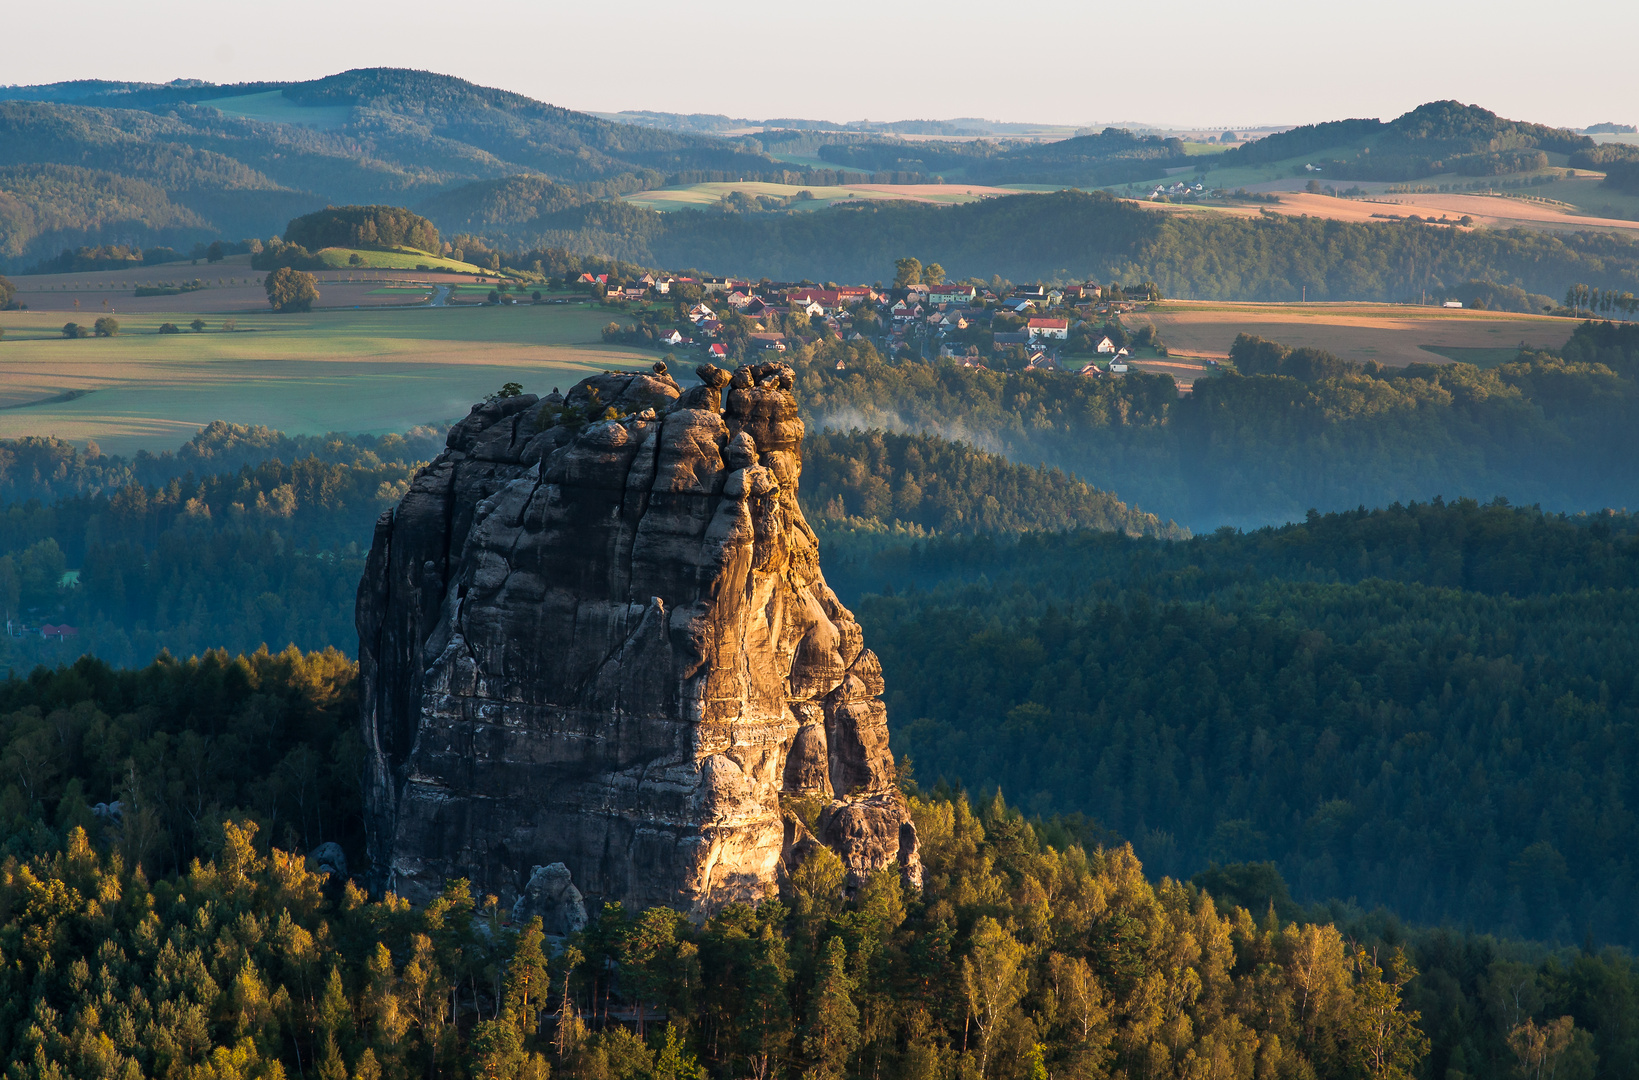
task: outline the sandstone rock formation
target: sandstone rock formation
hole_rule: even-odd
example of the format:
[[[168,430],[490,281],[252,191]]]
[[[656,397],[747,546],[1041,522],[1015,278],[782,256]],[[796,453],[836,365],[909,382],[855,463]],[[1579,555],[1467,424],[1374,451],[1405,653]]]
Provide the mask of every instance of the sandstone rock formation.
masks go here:
[[[880,664],[820,573],[816,541],[797,504],[802,435],[789,367],[760,363],[732,373],[702,366],[702,385],[684,391],[664,372],[595,375],[563,396],[498,398],[478,406],[449,433],[447,450],[418,474],[400,505],[380,518],[358,597],[363,728],[370,759],[367,801],[372,886],[422,902],[456,876],[509,905],[563,912],[567,889],[636,907],[662,903],[695,913],[762,896],[817,842],[838,852],[853,883],[890,865],[918,884],[917,844],[888,749]]]

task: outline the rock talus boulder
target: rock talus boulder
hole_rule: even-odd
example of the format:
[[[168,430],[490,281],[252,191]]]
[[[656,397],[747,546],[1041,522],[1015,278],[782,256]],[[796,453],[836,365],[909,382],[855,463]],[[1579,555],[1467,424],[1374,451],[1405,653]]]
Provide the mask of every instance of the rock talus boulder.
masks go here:
[[[695,914],[769,894],[813,842],[835,849],[854,884],[890,866],[920,884],[917,842],[889,753],[880,664],[820,572],[817,544],[797,502],[803,432],[788,367],[758,363],[730,373],[704,366],[700,386],[684,391],[665,373],[610,373],[586,379],[561,398],[524,396],[487,401],[451,429],[446,450],[418,474],[399,506],[379,519],[357,603],[371,886],[424,902],[452,878],[570,927],[582,895],[638,907],[661,903]],[[823,805],[815,837],[796,822],[792,804]]]

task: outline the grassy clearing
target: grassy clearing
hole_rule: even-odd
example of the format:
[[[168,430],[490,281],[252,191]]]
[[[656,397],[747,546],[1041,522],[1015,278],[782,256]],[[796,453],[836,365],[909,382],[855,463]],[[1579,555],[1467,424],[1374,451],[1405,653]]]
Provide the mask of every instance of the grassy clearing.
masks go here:
[[[159,336],[161,321],[185,326],[194,316],[189,312],[149,313],[120,318],[123,333],[114,339],[63,340],[60,316],[15,312],[0,316],[0,438],[51,434],[80,442],[93,438],[107,450],[125,454],[174,448],[211,419],[261,424],[295,433],[402,431],[416,424],[459,418],[475,402],[508,381],[519,381],[530,393],[565,388],[594,371],[650,365],[653,355],[602,345],[599,333],[608,313],[576,305],[522,306],[498,308],[424,308],[321,312],[299,315],[240,315],[236,333],[222,333],[214,315],[209,332]]]
[[[304,107],[289,100],[281,91],[276,90],[257,94],[234,96],[203,101],[199,104],[214,108],[228,116],[263,122],[301,125],[322,130],[329,130],[341,127],[350,122],[352,110],[349,106],[324,106]]]
[[[467,262],[460,262],[412,248],[401,248],[389,251],[333,247],[322,249],[315,254],[327,267],[342,270],[359,270],[382,269],[415,270],[419,268],[488,275],[494,272]],[[356,253],[363,261],[362,267],[351,266],[350,259]]]
[[[1513,362],[1518,356],[1518,348],[1506,348],[1464,347],[1445,345],[1423,345],[1425,350],[1457,362],[1468,364],[1485,369],[1494,368],[1504,364]]]

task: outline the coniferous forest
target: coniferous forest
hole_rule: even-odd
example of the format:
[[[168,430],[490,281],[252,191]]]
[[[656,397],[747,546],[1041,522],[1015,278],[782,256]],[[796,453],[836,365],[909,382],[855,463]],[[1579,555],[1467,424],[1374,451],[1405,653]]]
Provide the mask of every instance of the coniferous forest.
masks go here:
[[[337,653],[229,658],[223,654],[118,673],[93,660],[5,685],[6,838],[0,873],[0,1043],[14,1077],[561,1076],[609,1080],[760,1077],[1325,1076],[1508,1076],[1537,1064],[1572,1077],[1632,1075],[1635,975],[1626,953],[1560,952],[1448,930],[1416,930],[1345,905],[1296,907],[1270,866],[1216,867],[1191,882],[1149,879],[1128,845],[1099,843],[1084,818],[1030,822],[1003,801],[910,791],[927,873],[921,890],[906,891],[896,870],[876,876],[842,899],[843,865],[823,847],[794,872],[784,898],[728,907],[698,925],[665,907],[633,912],[608,904],[571,941],[552,943],[458,881],[419,910],[389,896],[377,901],[295,853],[319,835],[353,838],[360,798],[348,765],[357,752],[352,667]],[[117,817],[84,802],[104,789],[123,795]]]
[[[1579,129],[1510,119],[1459,101],[1432,101],[1397,116],[1211,132],[954,119],[878,123],[576,110],[429,71],[364,67],[302,82],[71,81],[0,87],[0,269],[33,277],[239,258],[287,278],[330,267],[404,266],[342,305],[466,307],[472,319],[589,299],[612,316],[599,342],[495,339],[469,353],[544,379],[544,355],[592,370],[612,356],[692,381],[685,345],[729,365],[775,355],[684,391],[702,409],[728,383],[729,412],[646,429],[664,398],[579,396],[520,420],[534,386],[508,381],[460,423],[387,434],[297,435],[217,420],[175,451],[120,456],[53,437],[0,440],[0,1062],[3,1080],[1639,1080],[1639,324],[1630,321],[1639,284],[1639,147],[1622,115]],[[1483,362],[1392,367],[1243,333],[1185,389],[1168,375],[1082,365],[1100,338],[1167,359],[1157,327],[1120,319],[1137,299],[1436,304],[1567,318],[1563,345],[1462,349]],[[510,779],[460,792],[417,754],[430,725],[398,697],[430,640],[425,622],[434,579],[446,612],[471,601],[506,640],[476,680],[515,678],[505,654],[587,653],[599,687],[553,715],[516,710],[555,675],[429,704],[502,716],[483,739]],[[518,826],[436,838],[504,802],[567,798],[538,760],[568,749],[501,730],[587,720],[585,744],[627,769],[559,819],[620,817],[624,786],[670,788],[582,846],[619,847],[647,892],[619,894],[605,866],[572,867],[579,892],[510,894]],[[766,608],[714,586],[701,618],[581,591],[572,630],[552,637],[529,545],[588,579],[674,558],[702,492],[741,514],[718,580],[770,588]],[[710,723],[782,731],[755,762],[705,753],[709,723],[628,703],[666,680],[648,646],[604,652],[638,610],[658,641],[738,625],[783,643],[699,648],[700,666],[767,684],[710,698]],[[797,83],[806,74],[774,11],[658,12],[674,42],[654,56],[628,9],[587,10],[617,42],[597,63],[689,64],[732,93],[757,61],[730,47],[745,26]],[[899,49],[966,71],[960,47],[1010,31],[1032,98],[1054,88],[1048,41],[1135,42],[1112,7],[1078,38],[1075,12],[912,13],[893,24]],[[541,528],[502,521],[493,460],[456,479],[447,506],[395,506],[444,447],[473,448],[480,429],[523,455],[550,443],[573,511]],[[75,400],[127,377],[120,362],[59,376],[36,310],[4,326],[6,370],[95,387],[4,409]],[[529,9],[447,13],[437,45],[454,52],[460,25],[559,47],[579,14],[552,10],[542,36]],[[574,548],[610,490],[635,526],[622,555]],[[422,851],[380,835],[412,785],[430,807]],[[0,310],[61,307],[65,283],[0,279]],[[196,338],[194,360],[247,362],[270,337]],[[643,482],[671,452],[692,465],[653,519]],[[694,883],[665,878],[677,824],[683,843],[713,845]],[[486,561],[447,551],[476,514],[485,520]],[[794,478],[830,596],[782,496]],[[882,34],[847,9],[797,25]],[[654,896],[690,911],[607,903],[601,893]],[[576,863],[559,834],[518,849]],[[446,839],[471,880],[433,875]],[[482,576],[526,598],[484,609]],[[185,24],[144,14],[205,63]],[[765,815],[749,842],[720,808]],[[1479,47],[1418,30],[1455,62]],[[801,698],[793,656],[812,667],[821,696]],[[911,288],[974,283],[974,302]],[[1188,35],[1155,36],[1176,68]],[[357,377],[413,384],[396,364]],[[348,356],[392,359],[360,335]],[[842,110],[845,82],[813,78]]]
[[[425,909],[362,894],[307,855],[326,842],[362,852],[352,601],[371,527],[441,436],[302,438],[215,424],[175,453],[125,460],[43,439],[0,447],[0,592],[11,613],[81,627],[78,642],[3,640],[13,675],[0,689],[0,1044],[20,1077],[494,1077],[1043,1080],[1048,1077],[1626,1077],[1639,1059],[1630,852],[1639,527],[1625,512],[1569,515],[1491,498],[1432,498],[1386,467],[1368,494],[1383,509],[1295,512],[1293,525],[1190,533],[1169,508],[1198,508],[1204,471],[1231,501],[1267,491],[1336,508],[1324,452],[1443,462],[1471,487],[1584,484],[1585,498],[1631,490],[1623,422],[1637,356],[1632,330],[1586,323],[1563,348],[1492,369],[1388,370],[1243,338],[1230,374],[1181,402],[1166,378],[1093,380],[886,363],[862,343],[820,342],[793,355],[808,425],[802,492],[828,574],[882,659],[894,740],[928,872],[919,892],[888,874],[844,896],[841,864],[821,849],[778,898],[692,923],[669,911],[603,909],[572,941],[549,941],[458,881]],[[1107,463],[1108,488],[1078,478],[1094,471],[1019,464],[1045,460]],[[1575,432],[1602,454],[1572,469]]]

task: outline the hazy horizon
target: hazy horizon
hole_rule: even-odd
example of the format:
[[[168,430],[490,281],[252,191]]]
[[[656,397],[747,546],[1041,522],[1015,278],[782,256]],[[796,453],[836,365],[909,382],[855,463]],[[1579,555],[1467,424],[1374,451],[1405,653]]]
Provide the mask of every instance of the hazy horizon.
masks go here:
[[[71,49],[39,49],[9,55],[0,80],[15,85],[94,79],[159,82],[191,77],[218,83],[307,80],[358,67],[390,66],[429,69],[581,111],[707,113],[754,119],[789,117],[833,121],[980,118],[1008,122],[1083,125],[1122,115],[1139,124],[1186,129],[1293,125],[1349,117],[1391,118],[1427,101],[1452,98],[1516,119],[1578,128],[1601,122],[1639,123],[1639,68],[1623,62],[1545,68],[1541,8],[1520,3],[1431,5],[1390,0],[1367,11],[1328,10],[1277,0],[1252,11],[1199,4],[1172,5],[1164,22],[1140,7],[1056,11],[1051,20],[1015,17],[1006,7],[956,0],[936,18],[874,23],[853,14],[819,25],[806,10],[761,10],[743,19],[702,18],[671,3],[635,0],[617,8],[499,2],[470,18],[427,0],[340,5],[288,0],[276,21],[244,1],[160,0],[139,7],[94,0],[77,9]],[[1639,31],[1639,6],[1602,0],[1578,9],[1576,23],[1613,42]],[[14,41],[62,39],[62,12],[35,4],[8,14]]]

